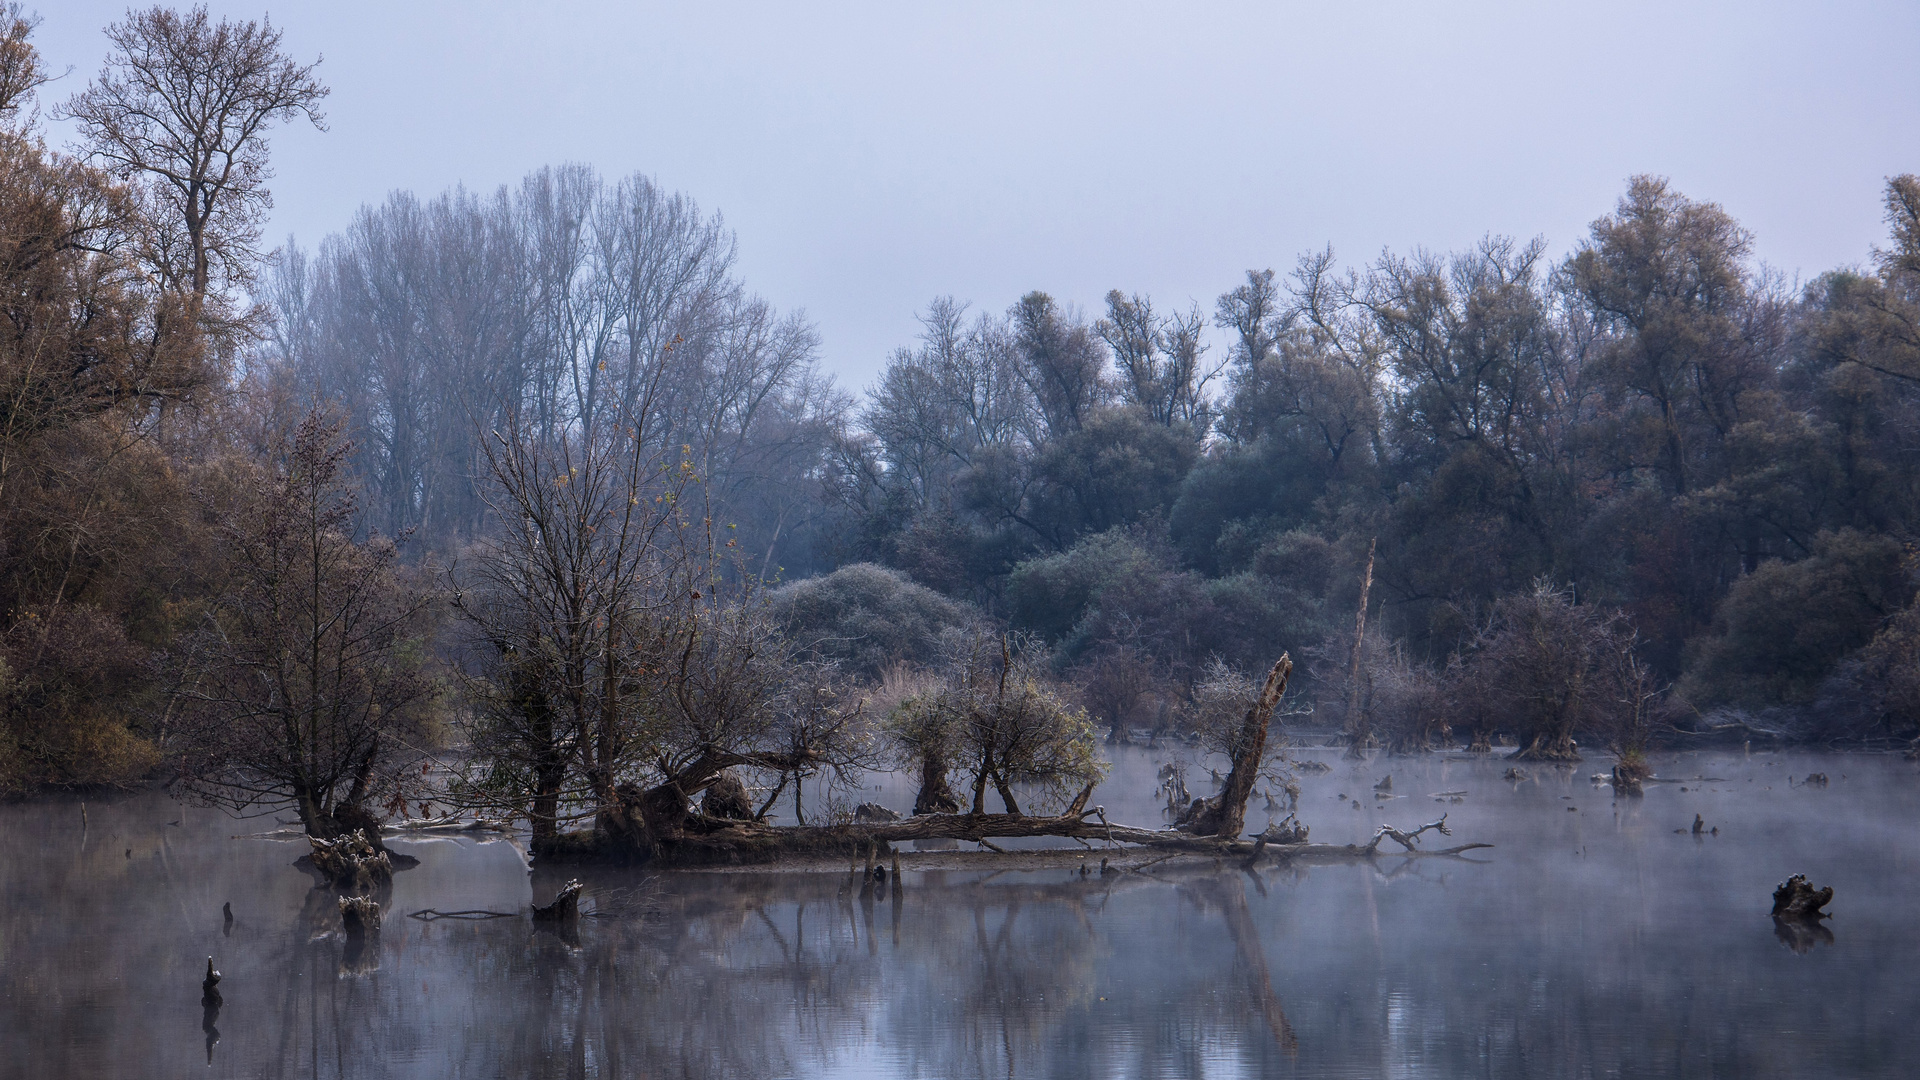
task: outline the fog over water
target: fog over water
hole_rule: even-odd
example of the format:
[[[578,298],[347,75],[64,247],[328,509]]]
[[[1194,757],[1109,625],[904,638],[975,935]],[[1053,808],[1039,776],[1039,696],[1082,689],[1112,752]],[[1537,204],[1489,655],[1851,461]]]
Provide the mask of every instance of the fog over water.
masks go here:
[[[427,922],[406,917],[421,909],[517,911],[553,894],[564,874],[528,869],[512,841],[395,841],[421,864],[397,874],[380,939],[356,957],[338,934],[333,896],[292,865],[305,843],[233,837],[263,827],[146,795],[106,805],[53,802],[0,807],[0,1075],[13,1076],[1184,1076],[1909,1076],[1920,1066],[1910,1021],[1920,1003],[1910,884],[1920,863],[1914,766],[1893,756],[1711,753],[1660,755],[1645,798],[1614,800],[1586,765],[1504,781],[1505,761],[1461,756],[1382,757],[1356,767],[1330,750],[1301,750],[1334,766],[1302,777],[1301,815],[1318,841],[1362,840],[1382,820],[1408,827],[1446,813],[1456,841],[1495,844],[1465,857],[1240,869],[1191,858],[1109,878],[1070,870],[910,869],[900,896],[862,894],[844,873],[648,874],[584,868],[589,908],[623,917],[583,919],[576,943],[515,919]],[[1795,871],[1836,888],[1830,934],[1783,942],[1767,915],[1773,885]],[[1156,824],[1152,772],[1167,753],[1124,747],[1096,797],[1117,821]],[[210,1061],[198,983],[208,953],[226,976]],[[1372,786],[1391,773],[1396,799],[1374,800]]]

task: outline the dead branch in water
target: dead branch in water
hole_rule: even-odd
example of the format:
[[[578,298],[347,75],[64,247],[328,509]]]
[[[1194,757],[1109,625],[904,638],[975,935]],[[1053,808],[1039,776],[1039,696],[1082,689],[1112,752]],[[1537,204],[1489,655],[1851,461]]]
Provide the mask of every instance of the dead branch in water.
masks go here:
[[[1384,824],[1381,825],[1375,835],[1366,847],[1367,851],[1375,851],[1382,839],[1390,838],[1401,844],[1406,851],[1413,852],[1418,850],[1418,837],[1429,830],[1437,831],[1442,835],[1451,836],[1451,831],[1445,824],[1447,814],[1439,819],[1423,825],[1409,833]]]

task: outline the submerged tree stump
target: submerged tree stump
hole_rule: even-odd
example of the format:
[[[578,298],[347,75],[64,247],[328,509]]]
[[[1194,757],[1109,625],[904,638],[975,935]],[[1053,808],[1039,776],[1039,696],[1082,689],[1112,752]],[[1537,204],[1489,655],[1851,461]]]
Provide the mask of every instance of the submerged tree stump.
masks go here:
[[[340,898],[339,907],[344,931],[350,936],[379,932],[382,906],[370,896],[355,895]]]
[[[206,971],[203,981],[203,992],[202,1003],[205,1007],[217,1009],[222,1003],[222,996],[217,988],[222,976],[214,967],[214,961],[212,956],[207,956]]]
[[[1616,794],[1643,795],[1643,781],[1652,774],[1643,763],[1632,759],[1623,759],[1614,765],[1611,775],[1611,784]]]
[[[1834,892],[1831,886],[1816,890],[1804,875],[1796,874],[1780,884],[1773,894],[1774,904],[1772,914],[1776,920],[1817,921],[1832,916],[1821,910],[1832,900]]]
[[[312,866],[335,888],[353,893],[365,893],[391,884],[393,868],[392,861],[387,852],[376,847],[368,838],[365,829],[357,829],[331,841],[309,836]]]
[[[568,923],[576,921],[579,917],[579,899],[585,885],[577,879],[571,879],[561,889],[551,904],[543,906],[535,905],[532,909],[532,917],[535,922]]]
[[[1274,844],[1285,845],[1304,844],[1308,842],[1309,832],[1308,826],[1298,821],[1294,814],[1290,814],[1280,822],[1270,824],[1255,840],[1265,844]]]

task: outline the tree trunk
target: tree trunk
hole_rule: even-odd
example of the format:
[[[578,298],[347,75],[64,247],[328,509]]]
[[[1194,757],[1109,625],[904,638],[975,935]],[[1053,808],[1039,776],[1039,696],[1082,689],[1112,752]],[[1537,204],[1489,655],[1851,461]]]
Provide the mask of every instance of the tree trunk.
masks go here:
[[[946,761],[937,755],[930,754],[922,758],[920,787],[913,809],[913,814],[950,813],[958,812],[960,805],[947,780],[948,767]]]
[[[1011,786],[1002,773],[996,772],[994,776],[994,785],[1002,799],[1006,812],[1013,815],[1018,815],[1022,813],[1011,790]]]
[[[1290,656],[1284,653],[1271,670],[1259,697],[1252,703],[1243,720],[1230,773],[1222,792],[1209,801],[1185,828],[1196,835],[1236,838],[1244,828],[1245,806],[1263,763],[1269,723],[1279,700],[1286,688],[1292,667]]]

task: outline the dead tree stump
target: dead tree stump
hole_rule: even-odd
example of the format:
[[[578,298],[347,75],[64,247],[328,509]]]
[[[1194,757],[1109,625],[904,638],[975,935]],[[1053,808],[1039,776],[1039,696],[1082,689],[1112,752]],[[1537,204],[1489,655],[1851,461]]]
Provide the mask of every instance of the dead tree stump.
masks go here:
[[[222,1004],[222,996],[217,988],[222,976],[214,967],[213,956],[208,956],[207,960],[205,977],[203,981],[203,993],[202,1002],[203,1006],[216,1009]]]
[[[374,846],[364,830],[357,829],[332,841],[308,836],[312,849],[311,860],[313,867],[334,887],[343,891],[364,893],[392,883],[392,863],[388,854]]]
[[[1834,893],[1831,886],[1816,890],[1804,875],[1796,874],[1780,884],[1773,894],[1774,904],[1772,914],[1775,919],[1784,920],[1816,921],[1832,916],[1821,910],[1832,900]]]
[[[576,921],[579,917],[579,899],[585,885],[576,878],[567,882],[556,896],[553,902],[546,906],[535,905],[532,910],[532,919],[537,922],[547,922],[568,923]]]
[[[378,933],[380,925],[381,905],[370,896],[355,895],[340,898],[339,907],[344,931],[350,936]]]
[[[1645,766],[1635,761],[1621,760],[1614,765],[1611,775],[1611,784],[1616,794],[1643,795],[1643,780],[1650,774]]]

